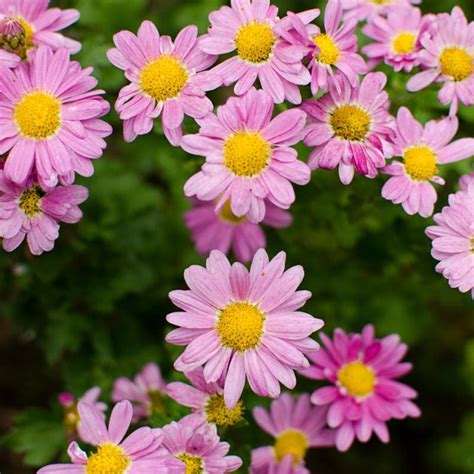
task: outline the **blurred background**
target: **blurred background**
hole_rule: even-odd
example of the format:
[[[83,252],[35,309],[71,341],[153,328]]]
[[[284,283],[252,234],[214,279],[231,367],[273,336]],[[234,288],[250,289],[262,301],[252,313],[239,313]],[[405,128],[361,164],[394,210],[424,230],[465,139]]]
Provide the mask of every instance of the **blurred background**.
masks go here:
[[[82,183],[90,188],[90,198],[82,207],[86,216],[78,226],[63,225],[53,253],[31,258],[24,246],[13,254],[0,253],[0,470],[2,474],[33,474],[35,467],[63,458],[67,444],[62,410],[57,401],[58,391],[72,391],[77,397],[94,384],[103,387],[103,399],[108,401],[113,381],[119,375],[132,376],[149,360],[159,363],[167,379],[180,378],[170,369],[179,350],[164,343],[164,335],[169,329],[164,316],[173,309],[166,295],[172,289],[184,287],[182,271],[191,264],[204,262],[195,252],[181,215],[190,207],[181,190],[188,177],[198,170],[202,161],[168,145],[158,125],[153,133],[126,145],[117,116],[113,111],[108,118],[116,130],[104,157],[96,163],[96,175]],[[312,451],[307,462],[312,473],[443,474],[473,473],[474,469],[474,312],[471,297],[450,289],[445,279],[434,272],[435,262],[430,255],[431,243],[423,231],[432,221],[406,215],[402,209],[379,197],[384,179],[356,179],[349,188],[341,185],[335,172],[316,171],[309,186],[298,188],[292,228],[267,232],[271,256],[283,248],[288,254],[288,265],[303,264],[307,273],[302,287],[313,291],[313,297],[304,310],[326,320],[326,333],[338,327],[357,332],[368,322],[374,322],[379,336],[397,332],[411,347],[406,359],[414,363],[414,371],[404,380],[418,390],[422,419],[390,422],[391,444],[383,445],[374,439],[366,445],[357,444],[345,455],[333,449]],[[112,35],[121,29],[136,30],[143,19],[152,19],[163,34],[175,35],[179,29],[193,22],[205,33],[208,13],[222,6],[220,0],[72,0],[51,2],[54,6],[79,8],[82,20],[65,33],[84,43],[79,59],[84,67],[92,65],[111,103],[125,82],[122,73],[109,64],[104,53],[112,46]],[[425,121],[447,113],[436,101],[436,87],[411,96],[405,89],[407,75],[391,73],[388,86],[394,113],[402,104],[411,108],[418,119]],[[270,439],[255,428],[248,410],[249,427],[230,429],[224,437],[232,443],[232,452],[248,460],[251,448],[270,443]],[[439,191],[438,211],[447,201],[448,194],[457,190],[458,177],[471,169],[472,161],[443,167],[446,186]],[[424,0],[423,12],[447,11],[458,3],[471,21],[474,17],[474,3],[470,0]],[[281,13],[325,6],[326,1],[276,0]],[[460,108],[460,137],[474,134],[474,108]],[[313,391],[316,383],[301,379],[296,391]],[[213,94],[214,103],[223,103],[231,89]],[[247,396],[247,407],[268,401]],[[301,157],[306,160],[308,149],[300,147]]]

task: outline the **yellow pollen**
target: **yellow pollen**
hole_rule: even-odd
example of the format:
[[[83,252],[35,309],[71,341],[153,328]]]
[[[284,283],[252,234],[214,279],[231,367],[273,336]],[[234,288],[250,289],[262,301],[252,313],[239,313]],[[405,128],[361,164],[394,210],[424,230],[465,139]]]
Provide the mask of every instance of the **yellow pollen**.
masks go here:
[[[405,169],[408,174],[413,180],[422,181],[426,181],[433,177],[438,171],[436,164],[437,164],[437,159],[435,153],[429,148],[425,146],[416,146],[410,148],[405,151],[403,156]]]
[[[75,431],[78,423],[79,423],[80,419],[80,417],[77,408],[77,403],[73,403],[73,404],[69,406],[65,409],[64,416],[64,422],[69,431]]]
[[[130,465],[131,463],[131,458],[126,455],[122,448],[112,443],[104,443],[98,447],[97,452],[91,455],[88,459],[86,466],[86,474],[124,474]]]
[[[19,207],[30,220],[42,212],[40,207],[41,203],[41,195],[39,192],[39,188],[33,187],[22,192],[19,199]]]
[[[466,79],[473,73],[474,67],[474,57],[464,49],[456,47],[451,48],[446,48],[440,56],[440,64],[443,75],[450,77],[455,81],[461,81]]]
[[[364,141],[370,129],[371,117],[369,113],[360,107],[355,105],[346,104],[337,107],[331,114],[330,117],[329,122],[336,136],[344,140],[357,141]]]
[[[416,41],[416,36],[414,33],[404,32],[396,36],[393,41],[393,51],[398,54],[406,54],[411,53],[414,49]]]
[[[332,65],[336,64],[339,59],[339,49],[336,45],[333,39],[327,34],[319,34],[313,38],[314,43],[317,45],[320,50],[319,54],[316,53],[315,56],[319,62],[328,65]]]
[[[376,378],[374,373],[371,368],[370,368],[360,361],[354,361],[343,366],[339,371],[337,375],[340,383],[345,387],[350,394],[356,397],[364,397],[372,393],[373,390],[376,383]]]
[[[148,392],[148,396],[150,400],[149,409],[151,413],[161,414],[165,412],[165,408],[162,393],[158,390],[151,390]]]
[[[383,5],[391,3],[392,0],[371,0],[372,2],[373,3],[377,5]]]
[[[243,177],[253,177],[260,174],[266,167],[271,157],[271,148],[269,143],[258,133],[242,131],[234,134],[227,140],[224,146],[224,165],[236,175]]]
[[[257,22],[253,22],[244,26],[239,29],[235,38],[235,42],[238,55],[244,60],[255,64],[267,62],[269,59],[276,41],[276,38],[271,28],[271,26],[265,23]]]
[[[188,72],[178,59],[170,55],[163,55],[146,65],[141,73],[140,82],[141,88],[146,94],[150,96],[158,102],[172,99],[178,96],[185,86],[189,78]]]
[[[231,409],[228,409],[225,403],[223,395],[215,394],[211,395],[205,406],[205,410],[208,422],[216,424],[218,426],[231,426],[236,424],[243,420],[244,407],[242,401],[239,401],[235,407]]]
[[[184,462],[186,467],[184,474],[201,474],[204,472],[202,466],[202,459],[199,457],[184,453],[177,456],[180,460]]]
[[[27,51],[35,46],[33,40],[35,32],[33,26],[22,18],[17,16],[16,19],[20,24],[24,31],[25,35],[25,44],[23,48],[20,52],[20,56],[25,60]]]
[[[227,223],[236,224],[240,224],[246,221],[248,217],[244,216],[240,217],[235,216],[233,212],[232,212],[230,200],[228,200],[224,205],[220,211],[219,216],[219,218],[223,221]]]
[[[309,447],[309,441],[305,433],[298,430],[289,430],[281,433],[277,438],[274,446],[275,456],[278,462],[280,462],[288,455],[293,455],[293,460],[295,465],[303,460]]]
[[[225,308],[219,311],[216,329],[219,336],[220,336],[222,345],[237,351],[242,352],[257,347],[261,340],[263,333],[263,328],[266,315],[256,306],[246,302],[229,303]]]

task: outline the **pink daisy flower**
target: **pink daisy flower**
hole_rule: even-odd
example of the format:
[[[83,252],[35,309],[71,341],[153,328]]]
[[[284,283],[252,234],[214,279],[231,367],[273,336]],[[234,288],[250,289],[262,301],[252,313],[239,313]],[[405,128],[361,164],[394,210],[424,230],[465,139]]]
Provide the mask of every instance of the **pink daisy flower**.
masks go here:
[[[72,184],[75,172],[88,177],[94,172],[90,160],[98,158],[102,155],[106,145],[103,137],[110,135],[113,129],[107,124],[99,119],[109,111],[109,104],[99,96],[105,92],[100,90],[93,90],[98,81],[90,76],[92,68],[81,70],[79,63],[70,61],[69,53],[65,48],[53,53],[49,47],[43,46],[38,49],[32,62],[23,64],[13,70],[3,69],[0,75],[0,154],[9,153],[4,168],[6,178],[18,184],[24,184],[33,172],[37,173],[39,182],[45,189],[57,185],[59,176],[65,179],[65,184]]]
[[[133,409],[129,401],[122,401],[115,406],[111,414],[109,423],[107,428],[102,413],[91,405],[84,402],[79,402],[78,407],[81,428],[86,435],[87,442],[98,449],[88,456],[75,441],[70,444],[68,451],[72,464],[55,464],[44,467],[39,470],[37,474],[102,474],[108,472],[119,474],[152,472],[159,474],[168,474],[169,453],[161,447],[164,435],[162,430],[144,427],[137,430],[124,439],[131,422]]]
[[[407,84],[407,88],[411,92],[419,91],[434,82],[440,82],[444,84],[437,96],[441,103],[446,105],[451,104],[450,115],[456,115],[459,101],[468,106],[474,105],[474,22],[468,23],[463,11],[458,7],[454,7],[451,14],[446,13],[438,15],[436,19],[437,29],[432,38],[428,35],[423,36],[421,40],[424,49],[419,56],[422,66],[425,70],[412,77]]]
[[[448,118],[438,121],[429,121],[424,128],[413,116],[407,108],[403,107],[398,110],[397,121],[397,128],[393,139],[394,149],[394,155],[403,158],[403,162],[394,161],[383,169],[384,173],[392,176],[385,184],[382,190],[382,196],[396,204],[402,204],[404,210],[410,215],[419,214],[425,218],[432,215],[437,198],[436,190],[430,181],[444,186],[444,181],[441,177],[437,176],[439,164],[446,164],[462,160],[474,155],[474,139],[470,138],[461,139],[450,143],[458,129],[458,121],[456,117]]]
[[[368,73],[359,85],[353,87],[346,81],[337,78],[329,85],[329,93],[317,100],[306,100],[301,107],[308,115],[309,121],[306,130],[305,144],[316,148],[310,155],[308,163],[311,169],[333,169],[339,166],[339,176],[343,184],[351,183],[355,172],[370,178],[376,178],[379,169],[385,165],[385,159],[391,156],[392,151],[389,139],[393,131],[393,119],[388,111],[389,101],[388,95],[383,89],[386,83],[386,76],[382,73]]]
[[[147,134],[152,130],[154,120],[161,115],[163,130],[170,143],[177,146],[182,134],[182,124],[185,114],[196,119],[206,116],[213,108],[212,102],[205,96],[205,91],[213,87],[206,79],[207,75],[198,73],[207,69],[215,62],[216,57],[203,53],[198,47],[198,31],[196,26],[189,26],[180,31],[173,43],[169,36],[160,36],[156,26],[149,21],[143,21],[136,35],[128,31],[122,31],[113,36],[116,48],[108,50],[107,55],[112,64],[125,71],[125,76],[131,83],[121,90],[115,107],[124,123],[124,136],[126,141],[131,142],[139,135]]]
[[[268,201],[280,208],[288,209],[295,200],[295,194],[291,183],[306,185],[310,179],[310,170],[306,164],[298,160],[296,149],[290,148],[301,140],[306,117],[303,111],[294,109],[283,112],[272,120],[274,105],[270,96],[264,91],[257,91],[253,88],[241,98],[231,97],[225,105],[218,108],[217,115],[210,114],[200,121],[201,128],[198,134],[183,137],[181,145],[183,149],[192,154],[206,157],[206,162],[200,171],[188,180],[184,188],[186,196],[191,197],[196,196],[199,200],[206,201],[217,200],[216,211],[218,214],[229,199],[232,213],[238,217],[247,216],[254,223],[260,223],[265,217],[265,202]]]
[[[211,73],[217,75],[226,86],[236,83],[234,90],[236,95],[242,95],[249,91],[258,79],[263,89],[269,93],[275,103],[281,103],[286,100],[295,105],[301,103],[301,95],[298,86],[310,84],[310,74],[303,64],[304,48],[297,45],[291,45],[282,40],[278,31],[278,8],[270,4],[269,0],[231,0],[231,7],[224,6],[209,15],[210,26],[208,34],[203,37],[199,46],[205,53],[216,55],[227,54],[236,51],[235,55],[214,68]]]
[[[309,448],[318,447],[328,447],[334,445],[335,431],[330,429],[325,429],[327,409],[325,408],[311,406],[309,394],[302,394],[296,399],[288,393],[283,393],[279,399],[272,402],[270,410],[266,410],[262,407],[256,407],[253,411],[254,418],[259,427],[275,439],[274,445],[259,448],[252,450],[252,458],[250,473],[255,474],[265,474],[269,473],[282,474],[311,474],[304,464],[304,458]]]
[[[185,213],[184,220],[190,231],[198,252],[203,255],[207,255],[213,250],[219,250],[227,255],[231,249],[238,260],[245,263],[251,260],[258,249],[267,247],[265,234],[260,225],[252,223],[245,217],[236,217],[232,211],[228,200],[216,215],[215,208],[215,203],[194,200],[195,207]],[[277,207],[271,203],[266,203],[265,217],[262,223],[270,227],[279,228],[288,227],[292,221],[292,217],[290,213]]]
[[[471,173],[467,174],[466,174],[461,177],[459,183],[459,185],[462,191],[467,191],[468,187],[472,184],[474,183],[474,172]]]
[[[471,291],[474,300],[474,184],[470,183],[466,190],[449,196],[449,206],[444,207],[440,213],[434,216],[435,225],[427,228],[426,233],[433,241],[432,257],[439,261],[435,271],[441,273],[449,282],[450,288],[457,288],[464,293]]]
[[[39,255],[46,251],[51,251],[59,234],[59,221],[71,224],[79,222],[82,217],[82,213],[78,205],[84,202],[88,196],[88,189],[80,185],[59,186],[46,192],[33,182],[23,186],[19,186],[7,180],[4,172],[0,171],[0,225],[0,235],[3,239],[3,248],[8,252],[15,250],[23,241],[26,237],[29,248],[33,255]]]
[[[24,47],[26,40],[25,32],[19,21],[8,17],[2,17],[0,14],[0,66],[14,67],[22,60],[16,53]]]
[[[395,9],[399,8],[401,6],[407,6],[420,4],[422,0],[343,0],[343,7],[346,12],[345,15],[345,19],[356,19],[359,21],[369,20],[380,15],[385,16]]]
[[[321,338],[325,347],[310,356],[314,365],[301,373],[312,379],[329,381],[332,385],[318,389],[311,395],[311,401],[318,406],[329,406],[327,417],[327,424],[336,430],[336,447],[341,451],[346,451],[352,444],[355,438],[362,442],[367,442],[374,432],[384,444],[390,440],[386,422],[393,418],[398,419],[420,416],[420,410],[411,400],[417,397],[417,393],[411,388],[395,380],[412,370],[412,364],[400,362],[408,350],[406,344],[401,343],[399,335],[392,335],[376,340],[373,325],[367,325],[360,334],[347,334],[341,329],[335,329],[333,340],[321,333]]]
[[[142,371],[136,375],[133,381],[125,377],[121,377],[116,380],[113,387],[112,400],[116,402],[127,400],[131,401],[133,405],[133,421],[135,422],[142,418],[148,418],[154,413],[163,413],[164,408],[163,399],[167,394],[167,385],[161,374],[159,366],[153,363],[149,363],[143,367]]]
[[[281,252],[270,262],[266,252],[262,249],[256,253],[249,272],[241,263],[235,263],[231,266],[225,255],[218,251],[212,251],[205,267],[193,266],[187,269],[184,275],[189,291],[171,291],[170,298],[174,304],[184,311],[167,315],[168,322],[180,327],[168,334],[166,340],[174,344],[188,346],[175,363],[175,368],[180,371],[187,372],[204,365],[204,377],[207,383],[224,380],[224,399],[228,408],[233,408],[239,400],[247,379],[252,390],[260,396],[279,397],[281,383],[291,390],[297,385],[294,371],[309,366],[305,355],[318,349],[318,344],[308,336],[323,327],[323,321],[299,310],[312,295],[307,291],[296,291],[304,276],[304,268],[297,266],[285,271],[285,253]]]

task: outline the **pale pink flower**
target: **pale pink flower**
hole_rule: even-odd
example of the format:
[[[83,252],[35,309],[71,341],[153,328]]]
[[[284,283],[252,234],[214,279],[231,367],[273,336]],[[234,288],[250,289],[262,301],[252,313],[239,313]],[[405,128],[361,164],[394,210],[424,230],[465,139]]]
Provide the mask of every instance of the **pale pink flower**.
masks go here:
[[[474,183],[474,172],[471,173],[467,174],[466,174],[461,177],[459,183],[461,190],[466,191],[471,184]]]
[[[420,4],[422,0],[343,0],[342,2],[345,12],[345,19],[355,19],[359,21],[370,19],[380,15],[385,16],[395,9],[405,6]]]
[[[382,190],[382,196],[396,204],[402,204],[404,210],[410,215],[419,214],[425,218],[432,215],[437,198],[436,190],[430,181],[444,186],[444,180],[438,176],[438,166],[462,160],[474,155],[474,138],[465,138],[451,142],[458,130],[458,121],[456,117],[448,118],[437,121],[429,121],[424,127],[416,120],[407,108],[403,107],[398,110],[397,121],[397,128],[393,139],[394,151],[394,156],[403,158],[403,162],[394,161],[383,169],[383,173],[393,176],[385,184]]]
[[[323,326],[323,321],[299,310],[312,295],[307,291],[296,291],[304,276],[304,268],[297,266],[285,271],[286,254],[282,251],[270,262],[266,252],[262,249],[256,253],[249,272],[241,263],[230,264],[225,255],[218,251],[212,251],[205,267],[192,266],[185,271],[185,280],[190,289],[186,291],[175,290],[170,293],[170,300],[183,311],[167,315],[168,322],[180,327],[167,334],[166,341],[187,347],[174,364],[176,369],[185,373],[204,365],[204,377],[207,383],[224,380],[224,398],[228,408],[233,408],[239,400],[247,379],[252,390],[260,396],[279,397],[281,383],[291,390],[296,386],[295,371],[309,366],[305,355],[318,349],[318,344],[309,336]]]
[[[177,146],[182,135],[182,124],[185,115],[198,119],[207,115],[213,108],[212,102],[205,96],[205,91],[212,88],[206,79],[207,75],[198,73],[209,68],[215,62],[216,57],[203,53],[198,47],[198,31],[196,26],[189,26],[180,31],[174,42],[169,36],[161,36],[154,24],[149,21],[143,21],[136,35],[128,31],[122,31],[114,35],[115,48],[109,50],[107,56],[115,66],[125,71],[125,76],[131,83],[120,91],[115,107],[124,123],[124,136],[126,141],[131,142],[139,135],[146,135],[153,129],[154,120],[161,115],[163,130],[171,144]]]

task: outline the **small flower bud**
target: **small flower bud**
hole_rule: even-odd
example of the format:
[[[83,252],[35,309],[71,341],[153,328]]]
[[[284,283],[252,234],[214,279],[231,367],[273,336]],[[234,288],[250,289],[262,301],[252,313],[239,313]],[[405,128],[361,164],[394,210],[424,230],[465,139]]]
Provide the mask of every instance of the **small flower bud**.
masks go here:
[[[9,17],[0,18],[0,48],[23,57],[26,51],[26,33],[21,23],[17,19]]]

